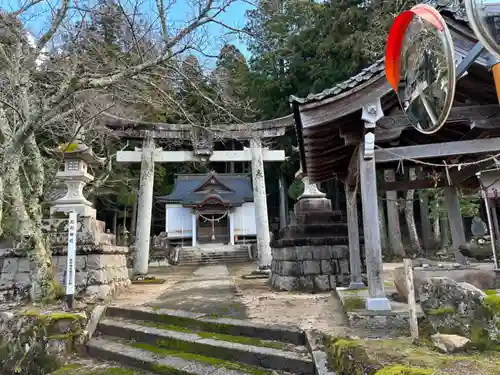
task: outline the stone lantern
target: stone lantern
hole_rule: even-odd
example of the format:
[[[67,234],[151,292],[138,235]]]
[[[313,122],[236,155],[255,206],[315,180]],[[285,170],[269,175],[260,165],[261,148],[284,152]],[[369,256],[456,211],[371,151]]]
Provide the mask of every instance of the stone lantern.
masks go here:
[[[83,196],[83,189],[86,184],[94,180],[94,178],[88,171],[88,166],[94,164],[103,164],[106,159],[96,156],[90,147],[76,139],[75,143],[65,144],[56,149],[49,150],[52,154],[64,152],[64,169],[59,171],[55,176],[59,181],[65,184],[64,195],[53,201],[53,205],[50,210],[51,216],[57,212],[61,212],[66,213],[75,212],[80,216],[96,218],[96,211],[91,203]]]

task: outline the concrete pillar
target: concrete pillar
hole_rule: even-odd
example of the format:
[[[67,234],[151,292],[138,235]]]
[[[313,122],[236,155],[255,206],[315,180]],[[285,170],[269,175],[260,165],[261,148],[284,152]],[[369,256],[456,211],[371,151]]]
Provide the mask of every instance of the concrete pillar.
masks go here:
[[[280,174],[279,181],[279,203],[280,225],[280,229],[282,229],[286,228],[287,224],[287,199],[286,186],[285,179],[283,174]]]
[[[457,189],[454,187],[443,187],[445,202],[447,209],[449,225],[451,233],[452,241],[452,247],[455,253],[456,261],[461,264],[466,264],[467,262],[465,257],[457,251],[459,246],[466,243],[465,233],[462,216],[461,215],[459,197],[458,199]]]
[[[250,140],[250,145],[252,160],[252,176],[255,210],[257,242],[258,258],[259,269],[269,269],[271,264],[272,258],[270,243],[269,223],[268,218],[267,201],[262,150],[262,144],[260,139],[256,138]]]
[[[360,147],[359,164],[360,181],[362,204],[365,250],[369,296],[366,302],[366,308],[369,310],[390,310],[390,306],[389,301],[385,294],[383,280],[383,267],[380,237],[380,227],[378,211],[378,202],[376,180],[376,168],[374,156],[364,158],[364,147]]]
[[[138,206],[136,253],[134,268],[134,275],[147,275],[148,271],[149,260],[150,240],[153,198],[154,176],[154,163],[155,143],[153,138],[149,136],[143,140],[139,195]]]
[[[197,244],[197,214],[195,211],[192,215],[192,247],[195,247]]]
[[[228,215],[229,224],[230,240],[230,245],[234,245],[235,243],[235,239],[234,220],[234,215],[231,211]]]
[[[389,243],[391,251],[396,255],[404,256],[405,254],[404,247],[402,242],[401,229],[399,217],[399,209],[397,199],[397,191],[386,191],[386,198],[388,230]],[[395,181],[395,170],[384,170],[384,180],[387,182],[391,182]]]
[[[347,211],[348,231],[350,271],[350,280],[349,289],[359,289],[365,287],[361,277],[362,272],[360,250],[358,219],[358,210],[356,193],[354,189],[346,184],[345,187],[346,201]]]

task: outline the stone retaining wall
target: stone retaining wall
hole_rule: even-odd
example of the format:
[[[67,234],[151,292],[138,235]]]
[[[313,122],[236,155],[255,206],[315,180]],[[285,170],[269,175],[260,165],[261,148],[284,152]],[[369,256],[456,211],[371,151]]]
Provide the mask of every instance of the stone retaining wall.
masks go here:
[[[107,252],[99,253],[77,254],[75,265],[75,281],[76,291],[78,295],[93,299],[103,299],[127,287],[130,283],[128,275],[127,261],[128,247],[110,246]],[[0,301],[21,299],[28,295],[30,285],[29,260],[24,257],[5,257],[0,275]],[[61,285],[65,285],[67,262],[67,255],[54,255],[52,259],[56,274],[56,279]]]
[[[310,246],[273,248],[273,258],[271,268],[271,283],[273,288],[286,291],[295,290],[322,291],[333,290],[338,286],[349,282],[348,246],[342,245],[324,245],[322,246]]]

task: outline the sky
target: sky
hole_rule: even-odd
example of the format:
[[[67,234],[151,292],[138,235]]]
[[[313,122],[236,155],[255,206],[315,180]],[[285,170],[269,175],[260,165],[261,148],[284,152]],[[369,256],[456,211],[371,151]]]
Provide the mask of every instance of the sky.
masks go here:
[[[236,45],[246,57],[249,57],[249,53],[246,47],[245,41],[233,33],[231,35],[228,29],[221,25],[211,23],[205,30],[205,36],[202,47],[204,52],[211,55],[217,55],[221,46],[225,43],[230,43]],[[23,21],[29,32],[36,36],[39,35],[48,28],[51,17],[51,10],[58,7],[60,0],[44,0],[34,7],[23,16]],[[171,0],[169,1],[174,3],[167,12],[168,23],[170,27],[182,27],[193,15],[197,14],[196,9],[196,1],[205,1],[203,0]],[[234,0],[217,19],[233,28],[242,28],[245,24],[245,12],[253,7],[248,1],[240,0]],[[157,13],[155,0],[118,0],[123,4],[128,4],[131,8],[136,1],[141,1],[140,12],[149,20],[157,20]],[[11,11],[19,9],[27,0],[0,0],[2,4],[1,9],[5,9]],[[74,0],[70,2],[74,4],[86,4],[93,0]],[[205,60],[210,64],[210,59],[197,54],[200,60]],[[213,0],[217,4],[223,0]],[[164,0],[165,4],[170,3],[168,0]]]

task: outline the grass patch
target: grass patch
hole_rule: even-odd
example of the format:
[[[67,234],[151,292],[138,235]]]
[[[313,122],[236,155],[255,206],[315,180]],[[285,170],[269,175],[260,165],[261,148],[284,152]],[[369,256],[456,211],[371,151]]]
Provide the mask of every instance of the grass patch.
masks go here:
[[[235,336],[226,334],[194,330],[188,327],[179,326],[168,324],[146,321],[136,321],[137,324],[151,327],[166,330],[192,334],[197,334],[200,338],[211,339],[248,345],[278,349],[285,349],[285,344],[278,342],[263,340],[258,338],[243,336]]]
[[[144,371],[126,368],[118,367],[103,367],[97,368],[93,366],[84,366],[81,364],[75,363],[71,363],[64,366],[49,375],[143,375],[147,374]]]
[[[399,365],[433,370],[435,375],[453,375],[457,374],[480,375],[486,374],[495,375],[500,375],[500,353],[492,351],[491,352],[449,355],[439,353],[429,346],[421,345],[413,345],[410,338],[399,338],[397,339],[373,340],[364,340],[360,341],[365,349],[369,356],[385,366]]]
[[[345,296],[343,306],[344,304],[344,309],[346,312],[350,312],[356,310],[364,309],[365,307],[365,300],[360,297],[346,297]]]
[[[483,292],[487,295],[497,295],[497,290],[495,289],[491,289],[493,290],[484,290]]]
[[[190,353],[182,352],[175,350],[162,348],[152,345],[144,343],[131,343],[131,346],[148,351],[161,356],[171,356],[188,360],[196,361],[214,366],[220,368],[245,372],[252,375],[271,375],[272,371],[257,367],[210,357]]]

